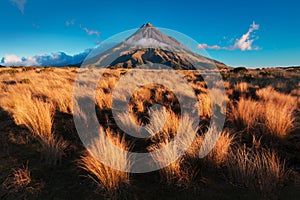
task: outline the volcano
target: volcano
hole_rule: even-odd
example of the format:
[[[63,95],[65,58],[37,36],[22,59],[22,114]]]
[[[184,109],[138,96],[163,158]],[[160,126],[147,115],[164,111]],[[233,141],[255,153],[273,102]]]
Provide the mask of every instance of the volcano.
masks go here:
[[[169,67],[173,69],[187,70],[204,69],[226,69],[231,68],[223,63],[200,55],[190,50],[177,40],[163,33],[151,24],[149,23],[143,25],[133,34],[126,39],[103,52],[99,53],[94,53],[94,56],[84,61],[83,65],[91,66],[113,68],[136,68],[143,65],[150,66],[154,64],[161,64]]]

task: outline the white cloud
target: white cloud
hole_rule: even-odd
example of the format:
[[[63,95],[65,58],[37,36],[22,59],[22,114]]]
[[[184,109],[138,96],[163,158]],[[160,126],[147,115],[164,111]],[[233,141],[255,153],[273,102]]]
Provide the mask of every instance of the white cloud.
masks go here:
[[[255,39],[252,39],[251,34],[253,31],[258,30],[259,30],[259,25],[254,22],[250,25],[250,27],[247,33],[243,34],[243,35],[240,39],[236,40],[236,41],[232,49],[239,49],[243,51],[248,50],[254,50],[258,47],[253,47],[252,45]]]
[[[204,49],[208,49],[221,50],[219,49],[223,48],[218,45],[213,45],[211,46],[207,44],[198,44],[197,48]]]
[[[6,55],[3,57],[1,62],[6,63],[17,63],[22,62],[22,58],[19,57],[13,54],[9,54],[11,55]]]
[[[159,41],[152,38],[143,38],[136,41],[132,40],[127,40],[127,44],[128,42],[129,44],[143,47],[163,47],[168,46],[167,44]]]
[[[239,39],[236,39],[234,45],[226,47],[224,47],[217,45],[213,45],[211,46],[207,44],[200,44],[196,47],[198,48],[207,49],[222,50],[220,49],[227,50],[233,50],[240,49],[241,51],[252,50],[259,50],[259,47],[253,47],[253,43],[255,40],[253,33],[254,31],[259,30],[259,24],[255,24],[254,20],[253,22],[250,26],[247,33],[243,34]]]
[[[65,22],[66,26],[73,26],[74,25],[76,20],[74,19],[70,20]]]
[[[24,7],[27,1],[28,0],[10,0],[11,3],[18,7],[18,9],[22,12],[20,13],[24,14]]]
[[[88,35],[96,35],[98,38],[100,36],[100,32],[95,30],[91,30],[85,27],[82,27],[82,25],[80,25],[80,28],[85,31]]]
[[[0,63],[7,66],[18,66],[22,65],[25,66],[38,65],[38,64],[35,58],[33,57],[29,57],[25,58],[21,57],[18,56],[13,54],[8,54],[10,55],[6,55],[2,58]]]
[[[1,65],[10,66],[61,66],[72,65],[77,64],[82,62],[90,52],[90,49],[87,49],[87,50],[81,53],[73,55],[73,56],[67,54],[63,52],[53,53],[49,55],[38,55],[26,57],[20,57],[16,55],[12,54],[10,55],[6,55],[1,59],[0,63]]]
[[[90,36],[95,35],[96,37],[95,43],[98,44],[100,43],[99,36],[100,38],[100,32],[96,30],[91,30],[86,27],[84,27],[80,24],[79,23],[79,28],[85,32],[86,32],[86,34]],[[71,19],[73,20],[69,20],[65,22],[65,24],[67,27],[72,26],[74,26],[76,23],[76,19]]]

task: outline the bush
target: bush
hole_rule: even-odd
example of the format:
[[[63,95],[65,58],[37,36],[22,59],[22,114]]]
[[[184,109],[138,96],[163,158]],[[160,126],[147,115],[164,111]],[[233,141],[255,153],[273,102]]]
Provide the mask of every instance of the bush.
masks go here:
[[[237,67],[231,70],[231,71],[235,73],[243,73],[248,71],[246,67]]]
[[[270,71],[265,70],[260,72],[259,73],[259,74],[265,77],[269,76],[274,75],[274,73]]]
[[[23,67],[22,70],[24,72],[34,70],[37,68],[35,67]]]
[[[30,84],[31,83],[30,79],[23,79],[18,83],[25,84]]]

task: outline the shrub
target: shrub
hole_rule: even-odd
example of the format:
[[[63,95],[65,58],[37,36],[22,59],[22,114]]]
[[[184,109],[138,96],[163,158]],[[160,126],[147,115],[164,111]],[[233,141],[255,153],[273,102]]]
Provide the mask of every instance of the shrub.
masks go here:
[[[25,84],[30,84],[31,83],[30,79],[23,79],[18,83]]]
[[[233,69],[232,68],[232,72],[237,73],[241,73],[249,71],[246,69],[248,68],[242,67],[237,67]]]
[[[267,70],[259,72],[259,74],[265,77],[274,75],[274,73],[270,71],[265,71]]]

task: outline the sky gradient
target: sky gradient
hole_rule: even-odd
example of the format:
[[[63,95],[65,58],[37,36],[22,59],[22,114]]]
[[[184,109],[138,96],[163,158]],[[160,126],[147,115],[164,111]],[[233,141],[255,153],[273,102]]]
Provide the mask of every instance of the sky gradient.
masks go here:
[[[81,0],[75,1],[67,0],[63,1],[53,0],[0,0],[0,18],[1,22],[0,35],[0,64],[26,63],[31,64],[50,63],[54,60],[65,59],[66,62],[81,56],[87,53],[86,49],[93,48],[98,43],[120,32],[139,27],[144,23],[151,22],[154,26],[172,29],[187,35],[197,41],[200,47],[205,48],[211,57],[231,66],[265,67],[300,65],[300,23],[298,11],[300,4],[298,0],[272,1],[236,1],[232,0],[222,1],[188,1],[158,1],[154,0],[145,2],[139,1],[86,1]]]

